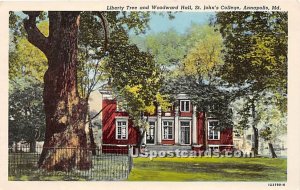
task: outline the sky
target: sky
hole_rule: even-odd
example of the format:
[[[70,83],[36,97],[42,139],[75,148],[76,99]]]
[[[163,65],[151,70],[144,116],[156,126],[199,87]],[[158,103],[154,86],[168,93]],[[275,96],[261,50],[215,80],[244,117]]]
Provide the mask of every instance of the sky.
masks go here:
[[[209,22],[209,18],[215,14],[212,11],[211,13],[207,12],[179,12],[175,14],[174,13],[175,18],[171,20],[169,19],[167,15],[163,16],[156,14],[152,14],[151,17],[149,25],[150,26],[150,30],[148,30],[146,34],[148,33],[152,33],[163,32],[167,31],[171,28],[175,29],[176,31],[180,33],[184,33],[189,26],[193,23],[203,24]]]
[[[193,23],[203,24],[209,22],[209,18],[215,14],[212,12],[178,12],[174,14],[175,18],[173,19],[169,19],[168,15],[164,15],[152,14],[151,17],[149,25],[151,29],[147,31],[146,34],[152,33],[163,32],[167,31],[172,28],[176,30],[176,31],[180,33],[184,33],[189,26]],[[17,12],[15,13],[23,18],[26,16],[21,12]]]

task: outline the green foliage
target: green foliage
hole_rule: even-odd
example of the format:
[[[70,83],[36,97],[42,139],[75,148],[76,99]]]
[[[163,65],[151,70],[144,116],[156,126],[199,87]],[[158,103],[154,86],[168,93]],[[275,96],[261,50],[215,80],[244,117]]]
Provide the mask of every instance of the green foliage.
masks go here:
[[[25,36],[24,30],[20,16],[18,16],[12,12],[10,14],[10,38],[14,40],[10,40],[9,63],[9,86],[10,84],[9,93],[9,142],[24,140],[28,142],[33,142],[36,140],[43,140],[45,129],[45,118],[42,99],[43,93],[43,77],[47,67],[47,60],[44,54],[37,48],[30,43],[28,41]],[[44,35],[48,35],[48,22],[39,22],[38,27]]]
[[[211,83],[217,79],[216,74],[220,68],[223,63],[222,57],[222,53],[221,51],[223,47],[221,34],[212,27],[206,25],[204,26],[195,25],[194,23],[188,31],[186,38],[187,53],[186,57],[182,60],[182,68],[184,75],[191,76],[196,76],[200,78],[197,80],[205,80]]]
[[[129,30],[133,30],[136,34],[142,33],[147,29],[150,16],[148,12],[101,12],[102,16],[106,18],[104,23],[100,23],[99,13],[95,12],[83,12],[81,15],[81,20],[79,40],[79,65],[77,73],[79,85],[79,91],[83,97],[88,96],[90,92],[95,88],[101,88],[108,87],[113,89],[119,100],[123,102],[123,105],[127,110],[132,118],[137,122],[136,126],[142,126],[141,121],[141,112],[153,113],[155,109],[156,96],[159,96],[160,103],[164,104],[163,98],[157,94],[159,87],[160,75],[160,71],[153,60],[153,57],[148,53],[142,51],[135,45],[130,43],[128,36]],[[108,30],[108,43],[105,39],[105,30]],[[108,28],[104,28],[104,24]]]
[[[171,66],[177,63],[184,57],[185,53],[185,49],[184,45],[185,45],[183,37],[174,30],[176,29],[170,29],[170,30],[166,32],[162,32],[154,34],[147,35],[145,39],[146,51],[151,53],[154,57],[156,63],[161,66]]]
[[[288,19],[287,12],[218,12],[214,24],[217,25],[220,32],[222,34],[224,46],[224,63],[219,76],[233,87],[237,87],[237,92],[235,96],[240,102],[235,105],[235,116],[234,121],[236,128],[241,130],[249,128],[251,126],[261,129],[261,137],[267,140],[275,140],[277,136],[286,134],[287,91],[287,53]]]
[[[147,28],[147,24],[149,20],[149,13],[139,12],[81,12],[81,19],[79,39],[79,65],[77,73],[79,84],[79,89],[81,96],[86,97],[96,88],[102,88],[107,85],[110,80],[114,80],[113,88],[120,92],[127,90],[125,88],[127,84],[133,86],[142,83],[138,80],[141,76],[146,82],[152,83],[149,78],[152,74],[145,69],[140,71],[143,67],[148,67],[150,57],[144,53],[140,52],[136,46],[130,45],[127,37],[129,30],[133,30],[137,33],[143,32]],[[99,16],[101,14],[104,20],[101,20]],[[129,82],[130,81],[138,81],[137,83]],[[122,67],[128,69],[124,71]]]
[[[137,122],[135,126],[140,127],[142,122],[141,113],[146,112],[154,112],[153,106],[154,107],[153,103],[156,102],[156,96],[158,91],[160,87],[160,70],[156,65],[151,55],[145,52],[140,51],[136,45],[130,43],[127,35],[123,29],[117,29],[111,36],[111,40],[119,43],[111,44],[109,50],[110,54],[109,59],[106,63],[106,69],[110,75],[112,80],[111,85],[116,92],[126,104],[126,109],[132,118]]]
[[[135,44],[130,43],[130,42],[126,29],[117,25],[117,26],[113,28],[110,34],[110,40],[111,42],[108,49],[109,55],[108,59],[105,65],[105,69],[109,74],[111,81],[111,87],[120,98],[126,105],[126,110],[136,122],[141,123],[142,120],[141,113],[146,112],[154,112],[154,104],[156,101],[156,97],[160,87],[160,82],[161,78],[160,74],[160,70],[155,63],[152,55],[146,52],[141,51]],[[138,124],[137,127],[141,127]]]
[[[10,47],[15,47],[10,51],[9,56],[9,76],[10,80],[14,80],[15,78],[19,78],[26,75],[34,77],[36,80],[43,81],[43,77],[47,67],[47,59],[45,55],[37,48],[29,42],[28,41],[24,36],[21,36],[16,38],[17,40],[17,44],[11,41],[10,43]],[[38,26],[42,33],[43,33],[48,36],[48,22],[44,21],[46,22],[41,22]]]
[[[182,93],[188,94],[193,104],[197,106],[197,111],[206,112],[207,116],[217,118],[219,122],[217,127],[221,129],[233,127],[232,116],[232,112],[230,104],[233,99],[232,92],[225,89],[220,88],[220,86],[216,85],[209,85],[196,79],[195,77],[191,76],[181,76],[173,79],[167,80],[163,88],[164,89],[164,93],[168,93],[174,95]]]
[[[271,93],[266,94],[260,94],[259,97],[248,96],[248,97],[245,96],[233,102],[232,105],[234,112],[234,118],[233,120],[235,128],[240,132],[238,133],[243,133],[243,130],[248,128],[254,125],[260,130],[260,137],[267,141],[272,141],[274,142],[287,133],[287,112],[282,112],[277,103],[277,98]],[[252,109],[255,108],[255,110]]]
[[[288,26],[287,28],[288,19],[287,12],[221,12],[216,15],[215,25],[217,24],[223,37],[225,49],[224,60],[225,63],[222,69],[221,77],[233,85],[243,86],[244,85],[248,86],[248,88],[243,94],[250,92],[253,94],[264,91],[268,91],[279,95],[278,98],[277,103],[282,105],[282,111],[286,111],[287,81],[287,46]]]
[[[224,87],[223,82],[219,77],[218,79],[217,74],[223,64],[222,59],[222,39],[220,33],[216,31],[213,27],[205,25],[201,26],[193,24],[182,37],[185,42],[185,49],[186,55],[180,60],[177,68],[173,70],[174,75],[166,80],[163,90],[166,94],[171,94],[175,95],[180,93],[184,93],[188,94],[192,101],[197,107],[198,111],[206,112],[209,117],[214,117],[219,119],[219,127],[222,128],[232,127],[230,103],[232,100],[232,92]]]
[[[89,97],[91,92],[96,89],[100,88],[104,85],[108,78],[106,72],[104,68],[104,64],[106,60],[105,43],[105,30],[95,12],[83,12],[81,15],[81,23],[79,29],[79,39],[78,44],[79,47],[78,56],[77,79],[80,96],[87,100]]]
[[[269,95],[270,96],[266,96],[259,101],[257,107],[257,113],[259,120],[257,125],[261,128],[260,135],[264,140],[269,141],[273,143],[275,143],[284,135],[286,135],[287,131],[287,114],[286,112],[282,112],[281,110],[276,103],[277,101],[276,97]]]
[[[28,142],[32,142],[36,140],[43,140],[44,136],[45,128],[45,116],[43,108],[42,96],[43,92],[43,86],[41,82],[33,78],[29,77],[23,77],[10,82],[9,97],[9,140],[10,142],[23,140]]]

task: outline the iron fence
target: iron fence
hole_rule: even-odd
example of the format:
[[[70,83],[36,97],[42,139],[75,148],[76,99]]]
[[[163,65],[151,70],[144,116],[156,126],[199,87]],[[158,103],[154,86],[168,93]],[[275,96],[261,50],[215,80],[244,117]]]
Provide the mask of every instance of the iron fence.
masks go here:
[[[63,155],[71,150],[78,152],[86,152],[88,153],[83,155],[88,157],[86,159],[91,160],[91,167],[85,170],[81,170],[76,167],[68,171],[51,171],[44,169],[38,168],[38,161],[42,151],[43,147],[35,147],[33,148],[29,146],[17,146],[9,148],[9,165],[8,169],[9,173],[9,179],[12,180],[74,180],[106,181],[121,180],[127,179],[132,168],[133,163],[132,158],[130,152],[132,147],[128,146],[107,146],[99,148],[92,149],[72,148],[56,148],[50,147],[49,149],[52,151],[57,151],[59,150],[61,154],[57,155]],[[57,159],[60,160],[59,156]],[[77,159],[76,157],[73,159]]]

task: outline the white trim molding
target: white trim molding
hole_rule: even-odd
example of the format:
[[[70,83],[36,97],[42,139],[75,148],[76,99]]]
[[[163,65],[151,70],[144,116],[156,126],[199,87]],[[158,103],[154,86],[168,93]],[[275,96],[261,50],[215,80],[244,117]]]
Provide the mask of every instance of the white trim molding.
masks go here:
[[[174,120],[162,120],[162,128],[161,126],[162,132],[162,140],[174,140]],[[167,138],[165,138],[164,127],[166,126],[167,128]],[[171,132],[172,138],[169,138],[170,133],[169,132],[169,128],[173,129],[172,130],[172,134]],[[164,125],[164,122],[168,122],[168,124],[168,125]],[[171,123],[173,124],[169,125]]]
[[[192,131],[191,126],[192,122],[189,120],[179,120],[180,135],[180,144],[183,145],[191,145],[192,137],[191,139],[192,135]],[[182,143],[182,138],[181,134],[182,132],[182,128],[189,128],[189,143],[187,144]],[[182,126],[182,122],[187,122],[190,124],[187,126]]]
[[[115,139],[118,140],[128,140],[128,117],[127,119],[121,118],[123,119],[119,118],[116,118],[115,121]],[[125,137],[124,135],[123,133],[125,133]],[[119,129],[120,127],[120,131]],[[119,125],[120,124],[122,125]]]
[[[180,112],[190,112],[191,108],[191,104],[190,100],[180,100]],[[182,105],[183,103],[183,107]]]
[[[212,129],[209,128],[213,126],[210,125],[210,122],[218,122],[218,120],[213,120],[209,119],[207,125],[207,132],[208,130],[207,136],[208,140],[216,140],[220,140],[220,130],[217,130],[217,131],[213,129]],[[214,137],[210,138],[210,131],[212,130],[212,134],[213,136]],[[215,137],[215,133],[217,133],[217,139]]]

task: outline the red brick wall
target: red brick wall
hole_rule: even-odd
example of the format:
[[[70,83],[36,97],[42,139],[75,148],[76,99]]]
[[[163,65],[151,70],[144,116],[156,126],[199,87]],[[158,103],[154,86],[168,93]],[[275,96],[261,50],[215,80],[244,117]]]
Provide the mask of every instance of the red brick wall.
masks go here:
[[[203,112],[199,112],[197,116],[197,133],[198,131],[197,138],[197,143],[200,144],[204,144],[204,138],[203,133],[204,127],[204,123],[205,117],[204,119],[204,114]]]
[[[231,145],[233,144],[232,133],[232,128],[227,128],[220,132],[220,140],[208,140],[208,144],[210,144],[215,145],[213,144],[220,145],[224,145],[226,144]],[[205,126],[205,122],[204,114],[203,112],[199,112],[197,116],[197,126],[198,136],[197,141],[198,139],[198,144],[204,144],[204,131],[203,131]]]
[[[212,144],[212,145],[216,144],[219,145],[223,145],[227,144],[231,145],[233,144],[232,135],[232,129],[230,128],[226,128],[228,129],[224,129],[223,131],[220,131],[220,140],[208,140],[208,144]]]
[[[175,140],[162,140],[162,144],[167,144],[174,145],[175,144]]]
[[[114,100],[110,100],[104,99],[102,105],[104,109],[102,112],[102,125],[103,129],[102,130],[102,134],[103,144],[137,144],[138,140],[138,129],[134,127],[131,120],[128,120],[128,140],[116,140],[115,136],[116,132],[116,128],[115,123],[116,122],[115,117],[118,116],[128,116],[128,114],[124,112],[116,112],[116,101]]]
[[[138,129],[134,127],[131,120],[128,120],[128,140],[115,140],[115,128],[116,130],[115,121],[115,116],[128,116],[128,114],[124,112],[116,112],[116,100],[109,100],[105,99],[107,100],[103,100],[103,104],[102,104],[104,109],[102,113],[103,135],[103,144],[137,144],[138,140]],[[232,134],[232,129],[226,129],[220,132],[220,140],[208,140],[208,144],[220,144],[224,145],[226,144],[233,145]],[[203,112],[199,112],[197,115],[197,144],[204,144],[204,137],[203,132],[205,125],[205,118]],[[175,140],[162,140],[162,144],[175,144]],[[192,116],[192,111],[190,112],[184,112],[180,113],[180,116]]]
[[[220,136],[221,142],[221,144],[228,144],[232,145],[233,143],[232,128],[228,128],[222,131],[221,132]]]

